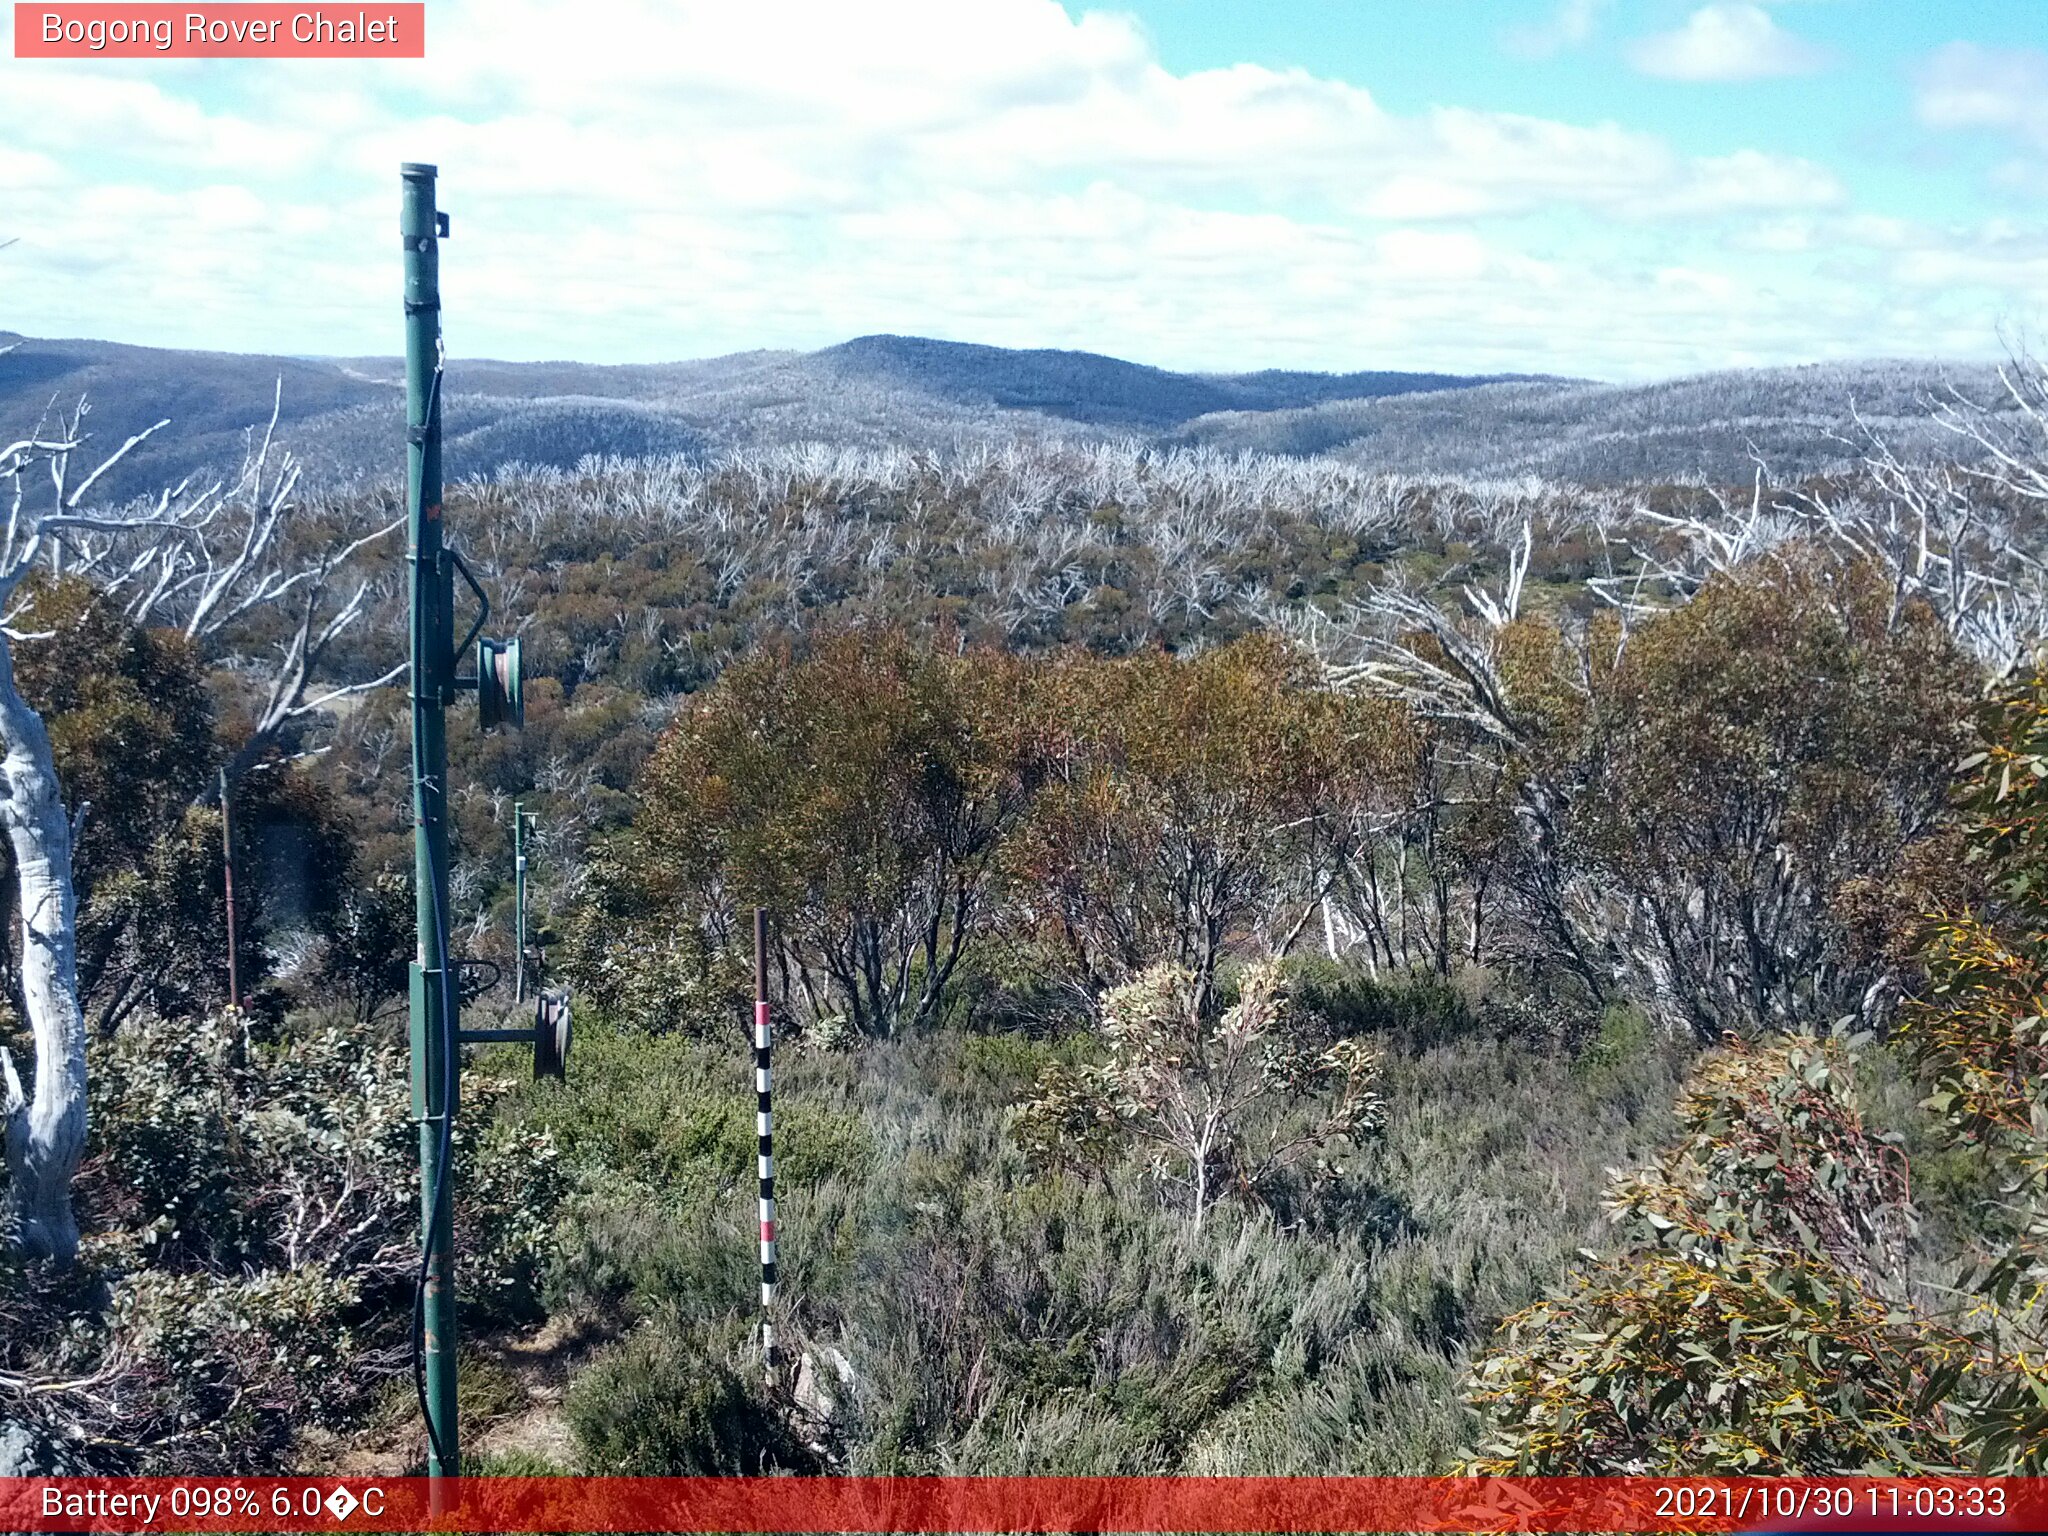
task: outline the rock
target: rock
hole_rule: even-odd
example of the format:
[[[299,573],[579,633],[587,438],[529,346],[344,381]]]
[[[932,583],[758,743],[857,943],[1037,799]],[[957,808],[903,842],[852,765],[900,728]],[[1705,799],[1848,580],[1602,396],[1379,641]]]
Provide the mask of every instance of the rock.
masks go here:
[[[833,1366],[842,1384],[849,1388],[855,1384],[855,1373],[849,1359],[835,1347],[827,1349],[826,1353],[829,1361]]]
[[[799,1361],[794,1391],[794,1399],[798,1407],[820,1424],[831,1423],[836,1411],[837,1400],[821,1378],[816,1358],[810,1350],[805,1350]],[[835,1385],[850,1390],[855,1382],[855,1374],[849,1359],[835,1347],[826,1347],[824,1357],[837,1380]]]
[[[0,1477],[36,1477],[61,1475],[64,1470],[63,1459],[47,1439],[27,1426],[9,1419],[0,1419]]]
[[[794,1401],[799,1409],[810,1418],[819,1422],[830,1422],[836,1404],[820,1385],[812,1353],[807,1350],[800,1356],[793,1391]]]

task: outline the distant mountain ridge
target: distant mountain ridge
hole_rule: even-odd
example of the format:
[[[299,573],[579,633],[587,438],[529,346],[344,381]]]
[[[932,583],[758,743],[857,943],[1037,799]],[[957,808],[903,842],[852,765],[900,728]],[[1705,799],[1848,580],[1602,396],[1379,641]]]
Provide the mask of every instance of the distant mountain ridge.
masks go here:
[[[451,359],[444,396],[449,476],[486,474],[514,462],[570,468],[587,455],[639,456],[758,449],[799,441],[941,449],[987,437],[1135,438],[1157,444],[1290,454],[1329,454],[1399,472],[1605,480],[1694,476],[1746,480],[1753,448],[1790,473],[1838,462],[1853,409],[1918,441],[1926,392],[1953,380],[1982,386],[1987,370],[1897,362],[1731,372],[1649,385],[1609,385],[1542,375],[1465,376],[1415,371],[1183,373],[1077,350],[1013,349],[898,335],[868,335],[814,352],[760,351],[651,366]],[[190,473],[238,461],[249,429],[263,425],[281,380],[280,437],[302,457],[312,483],[392,478],[401,459],[403,374],[398,358],[306,358],[158,349],[87,340],[44,340],[2,334],[0,431],[27,431],[50,407],[88,398],[95,440],[109,446],[167,416],[173,424],[109,480],[111,494],[141,494]]]
[[[1218,413],[1164,435],[1170,444],[1292,456],[1326,455],[1415,474],[1500,479],[1523,477],[1592,484],[1698,478],[1745,485],[1761,464],[1777,480],[1836,469],[1863,453],[1873,432],[1904,457],[1950,454],[1969,448],[1932,421],[1934,407],[1954,391],[2006,414],[2015,410],[1992,365],[1880,359],[1708,373],[1644,384],[1614,385],[1564,381],[1487,383],[1454,393],[1420,393],[1259,412]]]
[[[878,333],[858,338],[811,355],[821,362],[855,377],[888,378],[959,404],[1038,413],[1097,426],[1164,430],[1216,412],[1299,408],[1335,400],[1461,388],[1528,376],[1479,376],[1383,371],[1336,374],[1272,370],[1233,375],[1179,373],[1084,351],[1004,348]]]

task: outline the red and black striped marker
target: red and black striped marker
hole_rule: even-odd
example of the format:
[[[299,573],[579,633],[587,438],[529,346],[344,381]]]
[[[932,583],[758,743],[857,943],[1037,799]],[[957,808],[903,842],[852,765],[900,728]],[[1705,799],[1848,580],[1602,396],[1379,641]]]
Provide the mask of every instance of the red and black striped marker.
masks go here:
[[[755,970],[754,1058],[757,1105],[760,1258],[761,1266],[761,1335],[764,1365],[772,1374],[776,1363],[771,1311],[776,1297],[776,1225],[772,1139],[771,1068],[772,1035],[767,990],[765,909],[754,909]]]

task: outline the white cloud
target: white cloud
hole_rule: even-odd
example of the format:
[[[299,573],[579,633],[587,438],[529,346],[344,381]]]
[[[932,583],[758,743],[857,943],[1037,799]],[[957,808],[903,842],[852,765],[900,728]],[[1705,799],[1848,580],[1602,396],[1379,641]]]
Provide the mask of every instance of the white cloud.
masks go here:
[[[420,65],[305,62],[251,73],[234,105],[199,106],[199,78],[174,66],[14,62],[5,84],[13,132],[30,147],[89,161],[107,145],[187,174],[232,170],[249,180],[378,173],[391,158],[440,157],[487,195],[586,195],[643,207],[690,196],[740,209],[878,206],[937,187],[1027,186],[1077,178],[1267,203],[1318,197],[1355,207],[1442,204],[1447,217],[1516,210],[1534,201],[1609,209],[1719,175],[1713,162],[1679,157],[1654,133],[1464,109],[1392,115],[1365,88],[1305,72],[1244,65],[1176,74],[1164,68],[1131,21],[1091,11],[1073,19],[1055,0],[776,0],[738,8],[699,0],[591,0],[573,25],[542,0],[445,0],[432,12],[432,93]],[[1825,174],[1790,158],[1756,155],[1783,173],[1763,180],[1753,201],[1765,206]]]
[[[1894,276],[1903,285],[1923,289],[1946,290],[1960,286],[1998,288],[2016,296],[2031,295],[2037,309],[2043,294],[2048,294],[2048,251],[2036,232],[2022,229],[2007,220],[1993,219],[1968,232],[1941,234],[1924,230],[1900,245],[1892,254]]]
[[[1597,27],[1601,14],[1609,8],[1613,0],[1560,0],[1553,14],[1543,23],[1509,28],[1503,34],[1503,41],[1510,51],[1527,58],[1546,58],[1566,49],[1581,46],[1590,39]]]
[[[1727,82],[1812,73],[1826,66],[1827,52],[1783,29],[1761,4],[1725,0],[1699,7],[1678,29],[1639,40],[1629,50],[1630,61],[1642,72],[1662,78],[1694,82]]]
[[[1981,128],[2004,132],[2033,147],[2048,150],[2048,53],[2034,50],[1998,50],[1958,41],[1936,51],[1919,70],[1915,100],[1916,115],[1923,124],[1938,129]]]
[[[1482,240],[1468,233],[1433,230],[1402,229],[1379,236],[1375,244],[1377,256],[1389,274],[1438,279],[1471,279],[1484,275],[1493,259]]]
[[[1688,156],[1655,131],[1452,107],[1400,113],[1346,81],[1251,65],[1175,73],[1130,20],[1036,0],[819,0],[587,0],[570,23],[552,0],[435,0],[427,64],[302,61],[220,75],[180,66],[0,61],[0,94],[12,108],[0,164],[0,238],[23,237],[0,261],[0,328],[190,345],[337,352],[392,351],[396,163],[438,161],[455,234],[444,255],[450,346],[464,353],[647,361],[763,346],[816,346],[879,329],[1009,344],[1085,346],[1172,366],[1438,367],[1630,374],[1715,364],[1739,350],[1789,359],[1869,346],[1914,350],[1916,317],[1875,288],[1819,295],[1809,265],[1845,225],[1804,246],[1744,229],[1842,217],[1848,195],[1825,166],[1755,148]],[[1671,221],[1684,226],[1683,279],[1676,278]]]
[[[1846,202],[1846,192],[1833,174],[1810,162],[1745,150],[1724,156],[1703,158],[1692,163],[1689,174],[1660,198],[1652,199],[1652,211],[1658,214],[1712,214],[1775,208],[1805,210],[1834,207]]]
[[[63,178],[59,165],[47,155],[10,149],[0,144],[0,194],[12,189],[58,185]]]

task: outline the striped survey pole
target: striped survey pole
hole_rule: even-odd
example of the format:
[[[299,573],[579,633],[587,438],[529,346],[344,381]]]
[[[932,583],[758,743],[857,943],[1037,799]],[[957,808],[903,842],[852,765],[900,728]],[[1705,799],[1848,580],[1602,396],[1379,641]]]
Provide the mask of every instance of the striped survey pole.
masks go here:
[[[767,988],[766,910],[754,909],[755,983],[754,1030],[754,1053],[757,1100],[760,1259],[761,1267],[761,1338],[764,1369],[773,1385],[776,1365],[771,1310],[776,1296],[776,1229],[772,1135],[771,1029]]]

